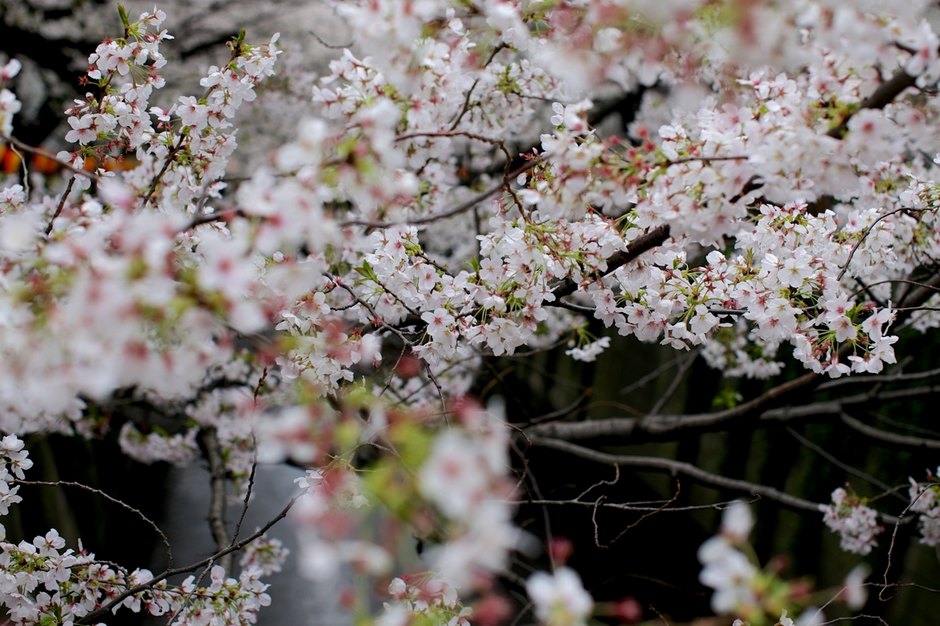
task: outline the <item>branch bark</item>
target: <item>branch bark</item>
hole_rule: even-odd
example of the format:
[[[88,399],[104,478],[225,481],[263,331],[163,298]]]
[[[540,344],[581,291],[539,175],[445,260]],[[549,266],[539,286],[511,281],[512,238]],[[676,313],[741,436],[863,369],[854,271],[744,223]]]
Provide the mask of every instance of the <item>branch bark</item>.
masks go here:
[[[216,429],[211,427],[200,430],[199,436],[200,442],[209,465],[210,477],[210,505],[208,517],[210,527],[216,547],[219,552],[232,545],[226,525],[226,508],[227,489],[226,470]],[[231,553],[225,553],[218,559],[218,564],[222,566],[228,574],[231,570],[232,558]]]
[[[729,410],[693,415],[671,415],[653,414],[642,417],[618,417],[577,422],[540,423],[526,430],[530,436],[554,437],[567,440],[578,440],[615,437],[629,439],[632,443],[646,439],[665,438],[678,433],[684,434],[727,429],[745,422],[750,426],[758,427],[769,422],[786,422],[822,416],[842,416],[851,407],[862,406],[875,402],[888,402],[940,394],[940,385],[905,389],[872,391],[836,399],[791,406],[763,409],[774,399],[766,397],[780,389],[776,388],[749,402]],[[934,448],[922,438],[898,435],[865,426],[869,431],[863,433],[890,443],[917,448]],[[788,390],[778,391],[774,398],[779,399]],[[751,409],[742,411],[750,403]],[[873,375],[872,379],[882,379]]]
[[[923,449],[940,450],[940,440],[931,439],[888,432],[868,425],[844,412],[840,412],[840,418],[847,426],[860,433],[871,438],[886,443],[906,447]]]
[[[607,268],[603,275],[607,275],[637,258],[644,253],[663,244],[670,235],[670,225],[661,225],[638,237],[628,245],[627,249],[616,253],[607,259]],[[552,292],[557,299],[574,293],[579,285],[569,278],[552,288]]]
[[[799,391],[817,384],[823,380],[821,376],[811,372],[783,383],[755,398],[736,407],[716,412],[687,415],[651,415],[640,418],[612,418],[579,422],[538,424],[528,431],[536,437],[555,437],[565,439],[585,439],[603,437],[618,437],[661,436],[680,431],[684,433],[725,428],[760,415],[770,406],[783,401]]]

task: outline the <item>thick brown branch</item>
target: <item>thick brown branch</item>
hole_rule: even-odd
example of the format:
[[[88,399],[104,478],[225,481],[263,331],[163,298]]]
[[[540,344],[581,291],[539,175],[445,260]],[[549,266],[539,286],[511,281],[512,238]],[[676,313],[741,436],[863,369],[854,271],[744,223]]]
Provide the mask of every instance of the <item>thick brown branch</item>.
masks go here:
[[[848,409],[855,406],[865,406],[877,402],[890,402],[940,394],[940,387],[934,386],[927,386],[893,390],[882,390],[878,387],[873,387],[872,391],[845,397],[839,399],[794,406],[786,406],[766,411],[759,416],[762,421],[784,422],[801,419],[823,416],[840,416]],[[878,376],[858,376],[859,382],[867,382],[870,386],[883,382],[882,377]]]
[[[541,424],[532,428],[529,432],[536,436],[556,437],[566,439],[585,439],[603,437],[660,436],[679,431],[685,432],[711,430],[718,428],[726,428],[734,424],[759,415],[773,404],[779,402],[802,389],[819,383],[822,379],[819,375],[811,372],[800,377],[781,384],[759,396],[734,408],[710,413],[686,415],[652,415],[641,418],[613,418],[578,422]]]
[[[824,416],[840,416],[852,407],[867,405],[874,402],[889,402],[939,394],[940,387],[928,386],[905,389],[885,390],[856,394],[838,399],[793,406],[785,406],[763,410],[757,409],[747,414],[736,413],[736,409],[687,416],[654,414],[641,417],[618,417],[577,422],[542,423],[527,430],[530,435],[553,437],[569,440],[578,440],[614,437],[639,441],[645,438],[667,438],[674,435],[725,429],[748,419],[751,426],[757,427],[771,422],[782,423]],[[920,438],[897,435],[891,442],[900,445],[916,447],[933,447]],[[859,377],[870,384],[882,380],[880,376]],[[887,438],[891,433],[883,433]]]

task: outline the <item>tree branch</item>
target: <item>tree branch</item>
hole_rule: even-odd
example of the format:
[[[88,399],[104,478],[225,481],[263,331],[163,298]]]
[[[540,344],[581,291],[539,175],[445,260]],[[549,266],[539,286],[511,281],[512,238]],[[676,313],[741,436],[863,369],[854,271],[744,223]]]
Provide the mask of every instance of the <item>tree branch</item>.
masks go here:
[[[541,423],[530,428],[527,433],[533,436],[554,437],[567,440],[577,440],[612,437],[629,438],[632,442],[646,437],[659,438],[677,433],[703,432],[737,425],[750,418],[750,425],[757,427],[762,422],[786,422],[828,415],[840,416],[850,407],[869,404],[877,401],[888,402],[940,394],[940,385],[892,390],[880,390],[858,394],[837,399],[792,406],[786,406],[761,410],[758,401],[769,403],[765,398],[777,388],[751,401],[754,410],[742,413],[738,410],[744,405],[729,410],[693,415],[671,415],[653,414],[642,417],[620,417],[574,422]],[[925,446],[919,437],[891,441],[899,445],[909,445],[914,441],[913,447],[930,448],[930,444]],[[861,380],[876,379],[881,377],[865,377]]]
[[[208,519],[211,531],[218,551],[232,545],[226,526],[225,516],[226,512],[227,485],[226,470],[216,429],[211,427],[200,430],[199,435],[200,442],[209,465],[210,477],[210,498]],[[228,574],[231,570],[232,560],[231,553],[221,556],[218,562]]]
[[[658,436],[679,431],[685,432],[710,430],[716,427],[727,427],[762,413],[765,408],[790,396],[802,389],[816,384],[823,379],[818,375],[811,372],[800,377],[783,383],[755,398],[736,407],[717,412],[687,415],[651,415],[640,418],[612,418],[579,422],[539,424],[529,431],[533,436],[554,437],[565,439],[584,439],[602,437],[628,437],[642,435]]]
[[[887,81],[883,83],[861,103],[860,108],[843,117],[839,124],[827,133],[830,137],[841,138],[844,134],[850,120],[858,110],[867,109],[881,109],[889,104],[906,89],[916,85],[916,77],[912,76],[901,68]]]
[[[75,621],[75,623],[80,625],[95,623],[127,598],[152,588],[160,582],[172,576],[191,572],[216,562],[221,558],[240,550],[263,535],[280,520],[284,519],[299,497],[299,495],[295,495],[278,514],[249,536],[199,561],[183,567],[168,569],[145,583],[132,587],[117,595],[98,609]]]
[[[940,450],[940,440],[931,439],[888,432],[868,425],[853,417],[844,411],[839,414],[842,422],[854,430],[868,437],[887,443],[905,447],[925,449]]]
[[[168,566],[172,567],[173,563],[172,547],[167,537],[157,524],[138,509],[123,501],[99,489],[78,482],[57,480],[53,481],[31,480],[24,480],[16,479],[12,482],[19,485],[30,486],[61,487],[76,488],[90,492],[132,513],[153,529],[159,537],[165,548]]]
[[[670,235],[670,225],[661,225],[638,237],[629,244],[626,250],[617,252],[607,259],[607,268],[603,275],[607,275],[637,258],[644,253],[663,244]],[[556,299],[572,294],[577,290],[578,286],[574,281],[567,279],[552,288],[552,292]]]
[[[664,458],[610,454],[586,448],[557,439],[535,437],[530,440],[533,445],[554,449],[602,464],[635,467],[656,471],[665,471],[674,476],[685,475],[704,484],[767,498],[794,509],[820,513],[820,504],[790,495],[775,488],[743,480],[730,478],[708,472],[689,463]],[[895,524],[899,522],[898,518],[887,514],[879,513],[879,517],[886,523]]]

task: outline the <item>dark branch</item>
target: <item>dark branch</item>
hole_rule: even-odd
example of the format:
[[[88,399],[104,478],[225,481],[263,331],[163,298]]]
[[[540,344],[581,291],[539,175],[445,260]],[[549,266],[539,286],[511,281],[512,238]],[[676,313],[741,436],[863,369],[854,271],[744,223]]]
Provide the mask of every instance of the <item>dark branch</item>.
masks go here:
[[[588,460],[607,465],[624,466],[667,472],[673,475],[685,475],[704,484],[767,498],[794,509],[815,512],[821,511],[819,504],[788,494],[772,487],[738,479],[730,478],[708,472],[689,463],[664,458],[611,454],[597,451],[559,440],[539,437],[530,440],[533,445],[556,449]],[[890,515],[879,513],[879,517],[887,524],[898,524],[898,518]]]
[[[887,82],[881,84],[869,97],[864,100],[856,111],[864,109],[881,109],[891,103],[906,89],[916,85],[916,77],[912,76],[902,69],[896,72]],[[839,138],[843,137],[847,129],[848,124],[855,112],[846,115],[837,125],[828,132],[829,137]]]
[[[717,412],[687,415],[652,415],[640,418],[611,418],[581,422],[541,424],[532,428],[529,432],[536,436],[556,437],[566,439],[586,439],[602,437],[659,437],[676,432],[702,432],[719,428],[727,428],[761,415],[768,408],[783,401],[802,389],[810,387],[822,381],[822,377],[812,372],[783,383],[755,398],[736,407]]]
[[[285,518],[299,496],[294,496],[280,512],[260,528],[244,539],[199,561],[186,566],[167,570],[146,582],[128,589],[113,598],[98,609],[75,621],[76,624],[88,624],[95,623],[101,618],[110,613],[112,609],[120,604],[127,598],[150,589],[160,582],[178,574],[190,573],[217,561],[222,557],[240,550],[263,535],[280,520]]]
[[[661,225],[640,236],[629,244],[626,250],[615,253],[607,261],[607,269],[604,275],[610,274],[619,268],[634,260],[644,253],[663,244],[670,235],[670,225]],[[566,279],[551,290],[557,299],[572,294],[577,290],[578,286],[573,280]]]

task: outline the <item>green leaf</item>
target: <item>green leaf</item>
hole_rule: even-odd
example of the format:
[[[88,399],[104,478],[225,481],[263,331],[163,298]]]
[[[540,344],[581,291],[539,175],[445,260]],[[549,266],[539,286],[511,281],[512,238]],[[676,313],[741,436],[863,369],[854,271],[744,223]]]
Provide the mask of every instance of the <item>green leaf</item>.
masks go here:
[[[364,260],[361,266],[355,268],[355,271],[359,274],[365,279],[378,283],[378,278],[370,263]]]
[[[123,4],[118,4],[117,8],[122,25],[125,31],[130,31],[130,22],[128,14],[126,9]]]

